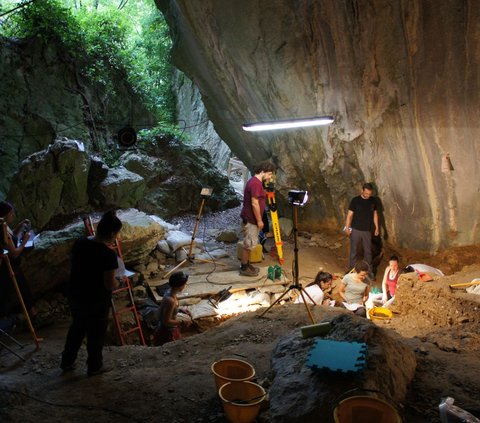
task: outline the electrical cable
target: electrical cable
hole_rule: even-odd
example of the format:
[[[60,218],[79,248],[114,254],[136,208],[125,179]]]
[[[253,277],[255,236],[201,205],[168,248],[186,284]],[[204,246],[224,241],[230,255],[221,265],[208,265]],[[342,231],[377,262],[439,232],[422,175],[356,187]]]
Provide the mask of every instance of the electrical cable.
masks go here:
[[[20,395],[32,400],[48,405],[56,407],[73,408],[92,410],[98,410],[103,411],[120,416],[135,422],[143,423],[144,421],[137,418],[132,415],[116,410],[105,407],[100,406],[86,405],[80,404],[76,405],[70,404],[55,403],[35,397],[25,393],[18,391],[8,389],[4,388],[0,388],[0,392],[2,392]],[[0,404],[0,408],[6,408],[10,405],[7,403],[5,404]]]

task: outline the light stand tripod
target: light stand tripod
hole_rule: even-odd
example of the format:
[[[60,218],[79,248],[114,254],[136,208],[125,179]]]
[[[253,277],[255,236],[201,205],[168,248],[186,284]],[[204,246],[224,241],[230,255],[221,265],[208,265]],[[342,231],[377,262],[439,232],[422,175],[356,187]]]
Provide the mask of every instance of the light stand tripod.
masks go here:
[[[205,200],[211,196],[213,190],[210,188],[203,188],[201,191],[201,201],[197,216],[196,216],[194,228],[191,239],[188,252],[182,247],[185,252],[187,257],[178,264],[164,275],[161,279],[164,279],[168,277],[187,262],[193,263],[195,260],[206,263],[212,263],[212,260],[200,259],[196,259],[192,253],[193,251],[196,234],[198,226],[202,213],[205,202]]]
[[[315,321],[306,301],[306,297],[315,305],[316,305],[315,301],[311,297],[303,288],[299,280],[298,250],[297,223],[298,223],[297,206],[305,204],[306,200],[305,198],[305,202],[301,204],[294,201],[291,202],[293,209],[293,222],[294,244],[294,260],[292,272],[293,274],[293,282],[285,292],[259,316],[262,317],[274,306],[281,301],[284,296],[288,294],[292,290],[297,290],[302,298],[303,302],[308,314],[312,324],[315,324]]]

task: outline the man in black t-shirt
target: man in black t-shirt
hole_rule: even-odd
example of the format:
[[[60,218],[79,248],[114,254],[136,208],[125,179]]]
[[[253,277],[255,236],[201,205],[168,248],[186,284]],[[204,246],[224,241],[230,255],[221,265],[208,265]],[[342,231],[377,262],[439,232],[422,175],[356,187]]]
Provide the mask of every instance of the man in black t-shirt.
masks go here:
[[[344,230],[350,239],[349,269],[352,269],[359,258],[358,255],[359,246],[362,245],[363,249],[363,260],[367,262],[370,268],[370,273],[372,270],[372,222],[374,225],[374,235],[379,236],[379,223],[376,198],[372,197],[373,193],[373,186],[369,183],[365,183],[362,188],[362,193],[351,200],[347,214]]]
[[[107,369],[103,365],[103,347],[108,320],[112,290],[117,287],[115,272],[118,266],[117,254],[109,247],[115,240],[122,226],[121,221],[115,216],[114,212],[106,212],[98,224],[96,234],[90,237],[77,240],[72,248],[71,267],[71,274],[67,292],[72,317],[72,321],[66,339],[60,366],[66,372],[74,369],[77,355],[85,337],[87,338],[87,375],[92,376],[101,373]]]

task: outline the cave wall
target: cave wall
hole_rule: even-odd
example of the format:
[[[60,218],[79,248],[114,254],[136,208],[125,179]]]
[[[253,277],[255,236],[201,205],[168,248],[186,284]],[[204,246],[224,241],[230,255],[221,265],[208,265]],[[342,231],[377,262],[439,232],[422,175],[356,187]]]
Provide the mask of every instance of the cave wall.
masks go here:
[[[176,69],[173,82],[173,88],[176,94],[176,107],[177,119],[180,124],[180,130],[184,130],[185,142],[190,145],[201,147],[209,152],[216,167],[223,172],[227,169],[231,154],[231,150],[216,132],[206,110],[197,86],[184,74],[180,71]]]
[[[169,0],[155,0],[170,24],[174,41],[173,62],[197,84],[215,129],[235,154],[250,167],[258,160],[270,158],[278,165],[277,182],[278,196],[282,201],[290,188],[309,189],[310,203],[300,210],[299,226],[314,229],[342,227],[350,198],[358,193],[364,180],[375,183],[384,210],[383,235],[394,246],[435,251],[445,247],[478,243],[480,239],[478,194],[479,188],[479,123],[480,5],[476,0],[436,0],[363,1],[337,0],[245,0],[241,2]],[[324,128],[248,134],[240,128],[246,122],[332,114],[336,123]],[[442,159],[449,152],[454,171],[442,172]]]
[[[45,41],[40,38],[17,40],[0,37],[0,200],[6,197],[13,178],[20,166],[21,161],[31,154],[46,148],[57,138],[65,137],[84,141],[87,150],[116,149],[117,145],[115,139],[117,131],[128,124],[137,129],[154,126],[155,120],[153,116],[143,105],[140,98],[135,94],[122,73],[113,69],[105,78],[113,78],[114,92],[106,90],[103,85],[87,79],[80,71],[80,67],[60,43]]]

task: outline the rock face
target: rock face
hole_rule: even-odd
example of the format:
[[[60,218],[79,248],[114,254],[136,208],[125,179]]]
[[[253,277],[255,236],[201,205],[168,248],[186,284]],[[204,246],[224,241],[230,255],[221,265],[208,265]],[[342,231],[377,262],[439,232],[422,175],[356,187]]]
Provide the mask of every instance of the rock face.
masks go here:
[[[64,137],[83,140],[88,151],[94,145],[96,150],[109,144],[109,148],[115,148],[113,140],[118,130],[128,123],[136,129],[153,126],[155,120],[125,80],[124,75],[114,71],[107,78],[113,78],[112,83],[115,87],[115,93],[111,92],[106,93],[102,85],[88,80],[79,71],[80,67],[63,47],[51,41],[45,42],[38,38],[27,40],[13,40],[0,37],[0,126],[2,130],[0,134],[0,198],[4,197],[9,189],[10,183],[22,160],[33,153],[44,149],[57,138]],[[128,100],[128,107],[124,106]]]
[[[46,149],[36,153],[24,160],[20,169],[14,180],[11,190],[10,198],[20,215],[24,215],[24,211],[29,211],[30,219],[35,228],[43,228],[53,216],[64,214],[79,209],[83,209],[88,205],[87,184],[90,165],[89,160],[76,141],[67,140],[57,142],[51,145]]]
[[[280,200],[293,188],[309,190],[311,201],[300,213],[300,225],[310,228],[342,227],[350,198],[358,193],[364,181],[371,181],[376,185],[383,208],[383,234],[393,245],[434,251],[444,247],[480,242],[480,202],[476,201],[479,187],[479,106],[480,80],[478,76],[480,61],[479,10],[472,1],[413,2],[403,1],[386,4],[384,0],[366,2],[287,0],[225,2],[220,0],[190,1],[155,0],[170,24],[174,41],[175,64],[198,85],[214,128],[235,154],[249,166],[261,159],[271,158],[278,166],[277,188]],[[240,126],[246,122],[332,114],[336,122],[329,127],[278,132],[246,133]],[[448,152],[454,170],[444,161]]]
[[[22,269],[28,281],[34,295],[40,294],[59,287],[68,280],[70,269],[70,256],[72,247],[75,240],[85,235],[85,228],[83,222],[74,222],[59,230],[42,232],[35,242],[35,247],[24,255],[22,262]],[[127,265],[133,265],[145,259],[156,246],[157,242],[163,239],[165,234],[165,228],[158,219],[134,209],[118,210],[117,214],[123,224],[120,236],[122,250],[124,254],[124,260]],[[93,219],[95,224],[97,219]]]
[[[215,210],[237,206],[239,202],[227,178],[210,164],[210,158],[206,150],[179,145],[167,148],[160,154],[162,158],[134,153],[125,153],[120,160],[125,166],[110,168],[98,157],[91,157],[84,151],[79,142],[72,140],[57,140],[46,149],[36,153],[24,160],[19,171],[12,180],[9,199],[15,206],[18,218],[22,219],[28,217],[36,231],[58,226],[56,222],[68,221],[74,216],[94,210],[99,210],[137,207],[142,210],[166,218],[184,212],[197,211],[199,204],[201,188],[205,186],[213,188],[214,195],[208,200],[208,209]]]
[[[209,118],[197,86],[185,75],[177,70],[174,80],[174,89],[176,90],[177,106],[177,119],[185,122],[185,133],[189,136],[188,144],[199,146],[210,152],[215,165],[222,170],[227,169],[228,164],[231,154],[231,150],[219,136],[216,132]],[[197,123],[191,124],[192,121]]]

